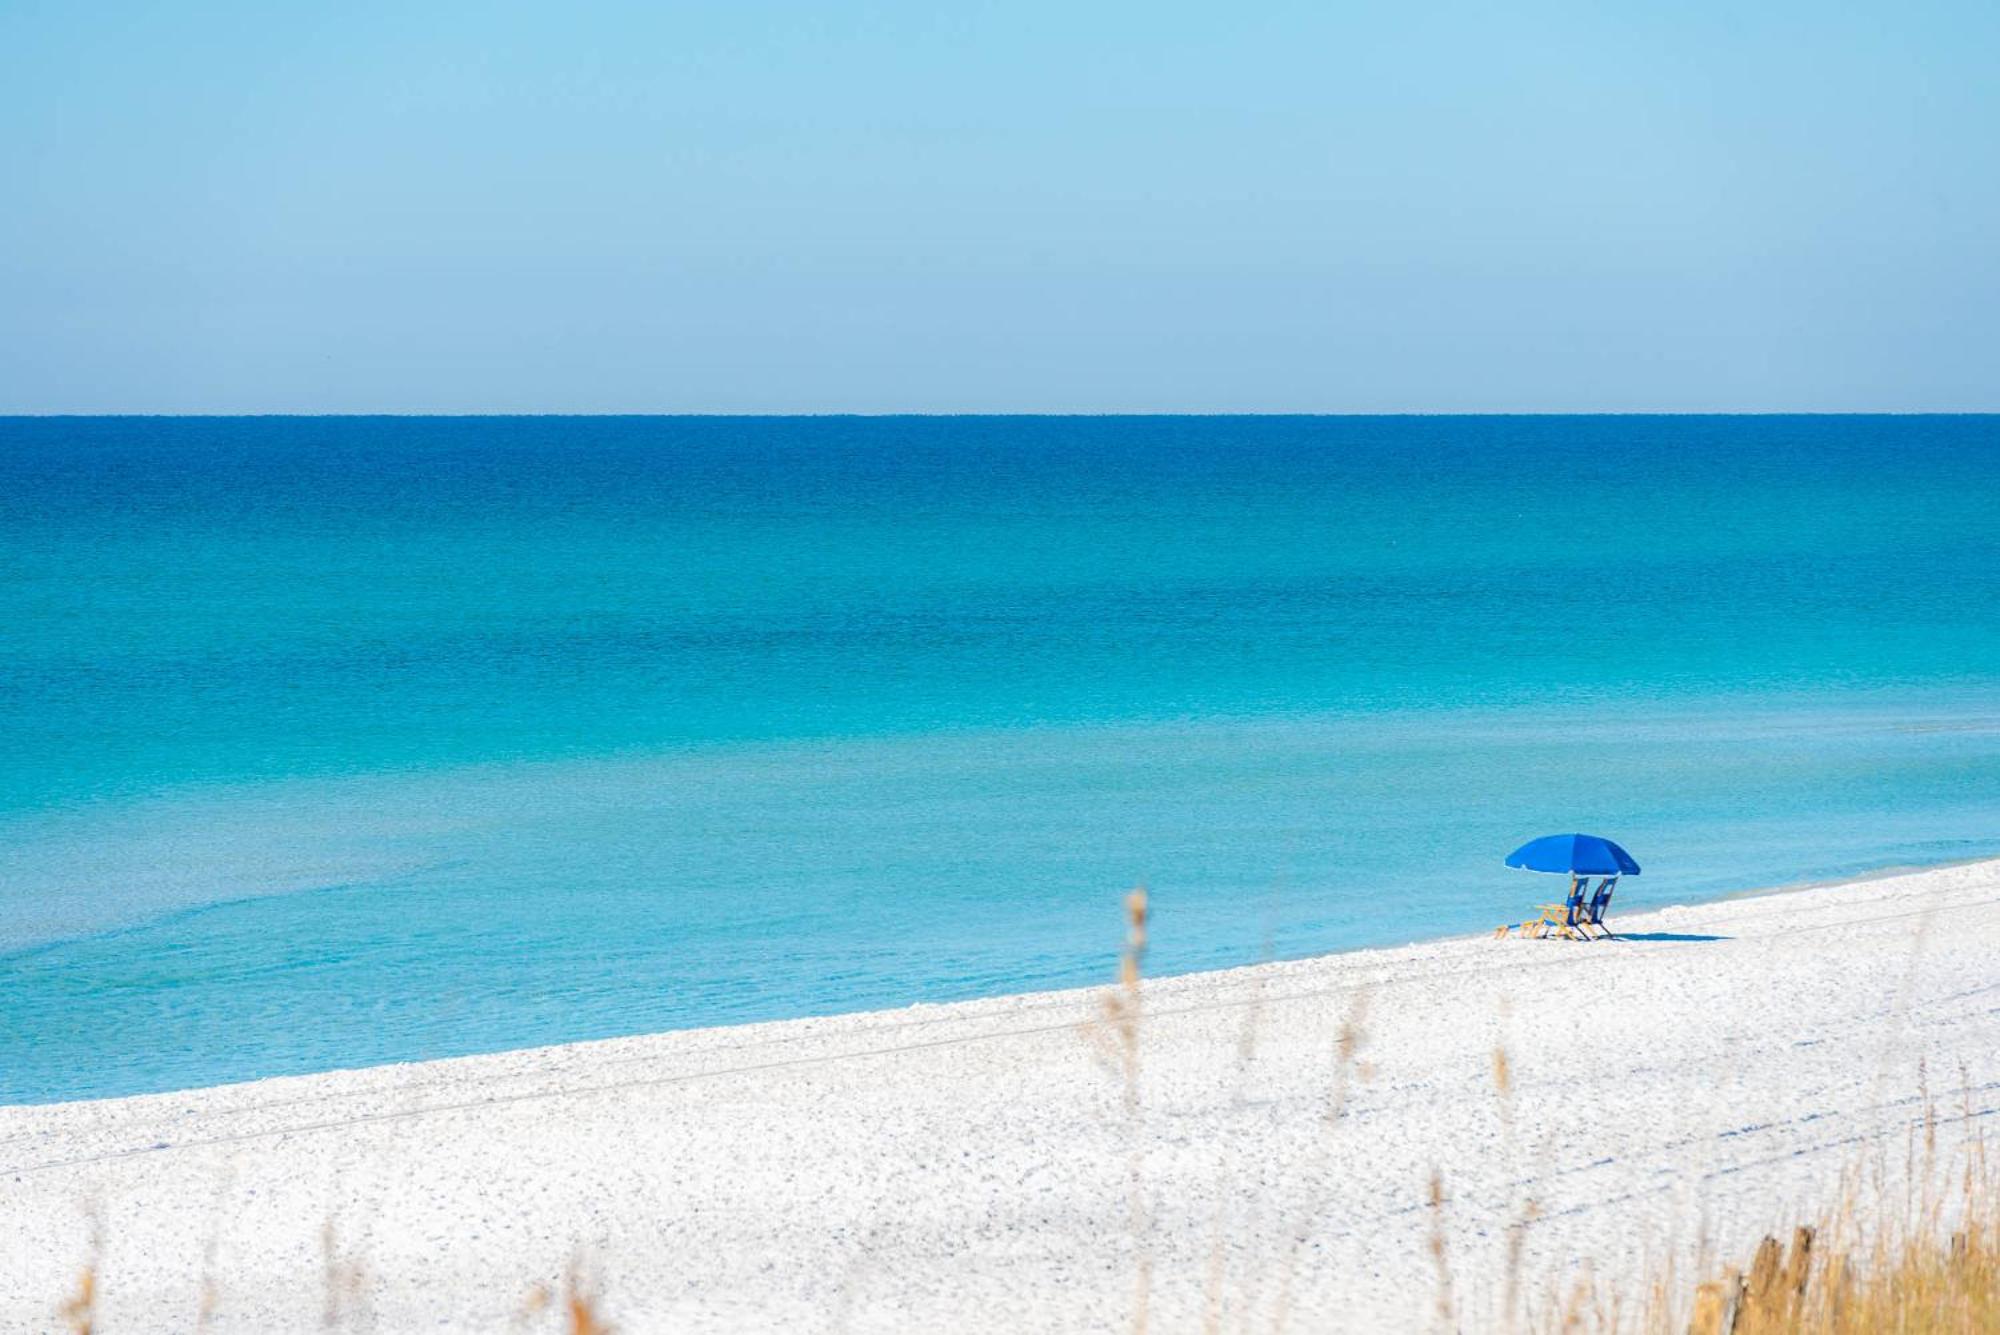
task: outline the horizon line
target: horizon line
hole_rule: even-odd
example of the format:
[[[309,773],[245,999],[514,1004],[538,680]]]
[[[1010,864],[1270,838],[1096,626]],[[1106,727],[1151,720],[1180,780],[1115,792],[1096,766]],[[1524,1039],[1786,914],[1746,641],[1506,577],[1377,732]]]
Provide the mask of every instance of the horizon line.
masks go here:
[[[1866,409],[1626,409],[1604,410],[1546,409],[1236,410],[1058,409],[987,410],[814,409],[788,410],[514,410],[144,411],[0,410],[0,420],[408,419],[415,420],[568,419],[731,419],[754,418],[796,419],[1129,418],[1422,418],[1648,417],[1702,418],[1745,417],[2000,417],[2000,407],[1984,408]]]

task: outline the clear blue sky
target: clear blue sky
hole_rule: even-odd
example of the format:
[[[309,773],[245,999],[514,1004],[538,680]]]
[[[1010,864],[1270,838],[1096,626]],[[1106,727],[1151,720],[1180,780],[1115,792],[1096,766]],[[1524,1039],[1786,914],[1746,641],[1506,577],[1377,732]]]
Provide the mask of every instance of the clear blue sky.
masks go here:
[[[607,3],[90,4],[0,0],[0,411],[1912,410],[2000,409],[2000,4],[1968,3],[1378,4],[807,2]]]

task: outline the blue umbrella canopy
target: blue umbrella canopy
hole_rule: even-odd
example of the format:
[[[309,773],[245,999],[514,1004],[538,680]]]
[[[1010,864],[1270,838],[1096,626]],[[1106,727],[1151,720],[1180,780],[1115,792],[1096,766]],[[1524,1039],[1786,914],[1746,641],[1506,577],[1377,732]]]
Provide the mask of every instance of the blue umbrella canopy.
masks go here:
[[[1589,875],[1638,875],[1641,870],[1639,864],[1618,844],[1602,837],[1583,834],[1544,835],[1519,847],[1505,859],[1506,866],[1541,872]]]

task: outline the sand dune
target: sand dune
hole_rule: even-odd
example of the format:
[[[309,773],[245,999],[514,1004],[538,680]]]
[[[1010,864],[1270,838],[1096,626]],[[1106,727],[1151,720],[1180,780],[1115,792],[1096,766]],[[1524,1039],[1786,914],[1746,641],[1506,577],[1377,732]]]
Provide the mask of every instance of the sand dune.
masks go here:
[[[1442,1298],[1465,1329],[1498,1324],[1513,1240],[1534,1293],[1590,1275],[1619,1285],[1713,1245],[1734,1252],[1830,1201],[1845,1167],[1879,1162],[1894,1180],[1930,1097],[1942,1154],[2000,1113],[2000,862],[1621,917],[1619,943],[1456,940],[1158,981],[1146,985],[1135,1118],[1099,1018],[1102,992],[1073,992],[631,1039],[86,1104],[0,1110],[0,1330],[44,1330],[91,1254],[92,1215],[100,1227],[101,1330],[190,1329],[211,1291],[211,1330],[317,1329],[330,1316],[359,1330],[506,1330],[537,1283],[556,1284],[573,1257],[597,1280],[606,1314],[624,1329],[1128,1329],[1143,1261],[1153,1329],[1400,1328],[1434,1322]],[[1495,1049],[1507,1052],[1510,1094],[1496,1089]],[[1441,1229],[1449,1280],[1443,1282],[1428,1240]]]

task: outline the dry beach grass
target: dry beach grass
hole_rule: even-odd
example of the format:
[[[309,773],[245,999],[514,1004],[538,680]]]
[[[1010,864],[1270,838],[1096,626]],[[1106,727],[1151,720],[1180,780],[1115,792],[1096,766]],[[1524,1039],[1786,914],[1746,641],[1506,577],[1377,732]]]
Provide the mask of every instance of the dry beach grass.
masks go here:
[[[1787,1241],[1766,1235],[1744,1264],[1726,1266],[1697,1285],[1683,1288],[1659,1277],[1643,1293],[1603,1298],[1583,1291],[1551,1302],[1541,1329],[1611,1335],[1865,1335],[1980,1335],[2000,1329],[2000,1181],[1991,1170],[1982,1138],[1968,1144],[1954,1172],[1933,1159],[1935,1122],[1927,1115],[1926,1162],[1905,1184],[1920,1183],[1895,1200],[1886,1189],[1871,1198],[1858,1189],[1828,1216],[1793,1229]]]

